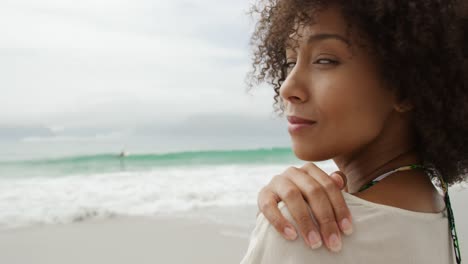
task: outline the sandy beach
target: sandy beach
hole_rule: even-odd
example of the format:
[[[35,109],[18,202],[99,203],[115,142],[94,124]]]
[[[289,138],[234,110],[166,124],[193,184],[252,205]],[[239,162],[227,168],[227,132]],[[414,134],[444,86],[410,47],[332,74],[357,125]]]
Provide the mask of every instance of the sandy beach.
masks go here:
[[[71,224],[38,226],[4,231],[0,232],[0,263],[16,264],[43,263],[51,264],[106,263],[120,264],[127,263],[137,263],[141,264],[150,263],[239,263],[248,246],[248,229],[239,227],[202,222],[195,219],[172,218],[126,217],[120,217],[112,219],[96,219]]]

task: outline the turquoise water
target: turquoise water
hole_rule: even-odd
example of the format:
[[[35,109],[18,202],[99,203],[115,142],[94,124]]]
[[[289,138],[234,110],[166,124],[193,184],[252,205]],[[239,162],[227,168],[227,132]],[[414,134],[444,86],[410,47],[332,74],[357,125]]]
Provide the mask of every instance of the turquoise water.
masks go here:
[[[289,166],[304,164],[295,157],[291,148],[262,148],[250,150],[218,150],[188,151],[168,153],[128,153],[128,156],[120,157],[118,153],[110,153],[34,159],[30,160],[0,161],[0,217],[0,229],[16,227],[39,223],[67,223],[95,217],[112,217],[116,215],[143,215],[148,216],[178,213],[204,207],[247,206],[255,206],[258,191],[275,175],[282,172]],[[328,163],[322,163],[323,168],[332,171]]]
[[[63,176],[77,174],[91,174],[108,172],[129,171],[142,171],[154,168],[169,167],[211,166],[233,164],[256,164],[260,165],[293,163],[298,161],[291,148],[264,148],[252,150],[223,150],[201,151],[192,151],[157,154],[131,154],[122,158],[117,154],[111,154],[107,153],[103,154],[73,156],[49,159],[44,159],[13,161],[0,161],[0,167],[2,171],[0,177],[57,176]]]

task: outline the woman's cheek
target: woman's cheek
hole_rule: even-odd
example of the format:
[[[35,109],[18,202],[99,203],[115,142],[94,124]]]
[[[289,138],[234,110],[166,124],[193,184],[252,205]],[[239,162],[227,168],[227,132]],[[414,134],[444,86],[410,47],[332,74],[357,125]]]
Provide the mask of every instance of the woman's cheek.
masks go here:
[[[350,151],[359,146],[366,143],[375,137],[376,129],[375,130],[376,122],[375,114],[368,105],[369,101],[362,100],[363,96],[357,91],[353,91],[352,87],[347,87],[344,85],[341,86],[329,87],[326,93],[322,94],[318,102],[319,123],[321,134],[324,139],[328,140],[327,145],[331,152],[338,152],[342,153]]]

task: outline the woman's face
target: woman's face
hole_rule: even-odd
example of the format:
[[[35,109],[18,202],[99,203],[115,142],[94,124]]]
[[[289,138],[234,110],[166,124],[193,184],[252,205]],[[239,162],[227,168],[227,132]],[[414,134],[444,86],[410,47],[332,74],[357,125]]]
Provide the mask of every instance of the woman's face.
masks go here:
[[[320,161],[330,159],[343,154],[350,155],[373,141],[381,132],[387,119],[394,109],[393,94],[384,87],[375,64],[370,54],[360,46],[356,45],[351,36],[347,35],[347,24],[337,7],[332,6],[316,14],[314,25],[304,27],[298,27],[297,32],[292,38],[297,39],[299,46],[294,50],[289,48],[286,53],[287,61],[290,65],[287,76],[280,89],[280,97],[285,107],[286,116],[295,116],[316,121],[316,123],[293,131],[289,129],[292,139],[294,152],[299,159],[310,161]],[[352,42],[352,46],[347,45]]]

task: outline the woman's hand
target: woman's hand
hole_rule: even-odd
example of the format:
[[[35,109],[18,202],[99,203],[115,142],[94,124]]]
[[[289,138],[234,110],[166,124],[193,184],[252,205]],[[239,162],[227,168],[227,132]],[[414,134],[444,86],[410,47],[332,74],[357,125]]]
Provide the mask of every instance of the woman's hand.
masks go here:
[[[335,252],[341,250],[341,231],[348,235],[352,234],[352,217],[340,189],[346,186],[346,176],[340,171],[335,172],[330,176],[319,168],[313,163],[308,163],[300,168],[290,167],[281,174],[274,176],[268,185],[264,186],[259,193],[258,198],[258,208],[275,228],[280,233],[288,240],[295,240],[297,236],[294,226],[283,216],[278,207],[278,202],[283,201],[294,219],[298,225],[301,234],[308,245],[312,248],[319,248],[322,244],[322,240],[326,240],[326,247]],[[308,203],[319,226],[318,228],[313,222],[307,205]],[[350,225],[346,226],[344,219],[348,219]],[[314,232],[321,235],[314,236]],[[336,243],[331,243],[332,239]]]

